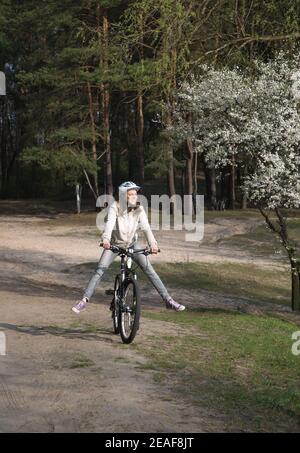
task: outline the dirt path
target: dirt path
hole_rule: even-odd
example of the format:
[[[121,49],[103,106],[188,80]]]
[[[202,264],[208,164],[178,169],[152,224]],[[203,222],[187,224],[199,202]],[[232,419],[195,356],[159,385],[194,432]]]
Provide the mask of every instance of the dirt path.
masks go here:
[[[172,396],[172,392],[164,390],[154,383],[151,372],[140,371],[140,366],[145,363],[145,359],[137,354],[132,348],[121,345],[118,337],[112,335],[110,321],[107,307],[92,304],[84,315],[84,323],[95,323],[96,318],[100,327],[90,333],[88,327],[73,327],[69,301],[59,300],[47,297],[31,297],[2,292],[0,329],[5,331],[7,336],[7,355],[1,359],[0,402],[0,431],[36,431],[57,432],[61,431],[154,432],[208,431],[222,429],[222,423],[217,414],[209,414],[199,408],[192,407]],[[151,325],[147,320],[143,320],[138,341],[143,342],[144,333],[151,334]],[[159,328],[168,332],[169,326],[162,322]],[[86,363],[90,361],[91,365],[81,368],[79,363]],[[14,311],[10,310],[13,303]]]
[[[6,332],[7,354],[0,357],[0,432],[83,432],[87,431],[110,432],[201,432],[226,431],[226,425],[223,414],[210,412],[200,407],[191,406],[182,398],[173,395],[171,385],[162,387],[154,381],[152,372],[141,368],[146,359],[135,351],[134,347],[122,345],[118,336],[112,335],[109,307],[110,297],[105,294],[105,289],[111,287],[111,282],[104,278],[96,298],[79,320],[70,310],[74,300],[80,296],[90,274],[85,264],[98,261],[100,251],[97,247],[98,239],[92,235],[86,235],[86,227],[75,229],[67,226],[47,227],[48,217],[22,214],[17,216],[6,213],[0,216],[0,331]],[[212,238],[232,233],[231,225],[224,223],[214,224],[207,228],[205,242],[199,248],[193,243],[183,243],[182,232],[166,232],[157,234],[162,252],[156,259],[161,261],[222,260],[251,260],[245,254],[230,255],[230,250],[217,250]],[[267,309],[238,298],[228,298],[210,294],[209,301],[214,307],[223,305],[232,310],[256,310]],[[170,331],[170,323],[154,322],[143,318],[138,338],[139,345],[146,341],[146,335]],[[186,291],[184,296],[190,305],[207,306],[207,292]],[[160,310],[160,298],[148,284],[143,302],[153,310]],[[184,335],[185,331],[175,326],[178,335]],[[235,224],[235,228],[245,228],[240,225]],[[270,304],[270,310],[275,308]]]

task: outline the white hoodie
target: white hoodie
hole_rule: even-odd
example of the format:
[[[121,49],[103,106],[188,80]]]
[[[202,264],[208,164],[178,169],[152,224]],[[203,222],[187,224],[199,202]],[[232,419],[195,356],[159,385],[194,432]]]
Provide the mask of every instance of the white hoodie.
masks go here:
[[[149,246],[151,247],[157,245],[157,242],[152,232],[144,207],[141,205],[134,210],[128,212],[126,208],[122,213],[120,210],[120,206],[119,202],[115,201],[110,205],[107,215],[105,219],[106,223],[104,231],[101,236],[101,240],[108,239],[112,244],[128,246],[133,242],[136,232],[139,227],[143,230]]]

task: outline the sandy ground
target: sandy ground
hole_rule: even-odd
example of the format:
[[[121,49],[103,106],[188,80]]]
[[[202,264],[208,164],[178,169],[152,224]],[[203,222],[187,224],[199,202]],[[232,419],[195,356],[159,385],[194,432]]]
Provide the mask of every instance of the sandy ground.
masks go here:
[[[122,345],[119,336],[113,335],[109,309],[111,297],[104,292],[113,285],[108,276],[104,278],[86,312],[80,315],[85,324],[77,325],[78,317],[70,311],[74,301],[79,297],[91,274],[90,263],[97,262],[102,251],[97,247],[98,239],[86,233],[86,227],[50,226],[49,219],[57,214],[43,214],[39,211],[27,213],[17,209],[13,213],[0,207],[0,330],[6,334],[7,347],[6,356],[0,356],[0,432],[203,432],[228,431],[224,414],[210,412],[198,406],[193,406],[178,394],[174,395],[171,384],[162,386],[153,379],[153,372],[140,368],[147,361],[133,347]],[[234,252],[218,245],[218,238],[257,226],[257,219],[246,222],[220,220],[216,223],[209,223],[205,228],[205,239],[200,245],[184,242],[184,232],[155,232],[162,251],[158,256],[150,258],[153,264],[157,261],[173,262],[231,260],[252,262],[253,258],[242,252]],[[250,304],[247,300],[222,296],[203,291],[182,291],[175,294],[189,306],[215,306],[234,310],[255,311],[264,310],[277,311],[279,315],[289,317],[289,308],[263,304]],[[151,322],[143,317],[136,341],[142,344],[148,335],[174,330],[174,326],[161,321]],[[161,299],[150,284],[143,284],[143,304],[152,310],[161,310]],[[77,360],[90,360],[90,366],[81,368],[74,366]],[[175,326],[178,335],[184,335],[184,330]],[[88,324],[98,325],[96,329],[89,330]],[[260,264],[264,266],[265,260],[260,258]],[[267,262],[272,265],[279,266],[276,262]]]

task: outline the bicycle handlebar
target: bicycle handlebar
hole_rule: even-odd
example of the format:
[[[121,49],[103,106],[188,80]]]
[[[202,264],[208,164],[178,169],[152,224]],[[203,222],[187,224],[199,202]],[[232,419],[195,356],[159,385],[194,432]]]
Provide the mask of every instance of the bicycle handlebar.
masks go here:
[[[150,251],[152,250],[148,247],[141,249],[134,249],[131,247],[124,248],[120,246],[116,245],[111,245],[109,249],[115,253],[119,253],[119,252],[127,254],[130,253],[142,253],[146,255],[147,254],[152,254],[154,253]],[[99,245],[99,246],[103,246],[103,242],[102,241]],[[160,249],[158,249],[158,252],[160,252]]]

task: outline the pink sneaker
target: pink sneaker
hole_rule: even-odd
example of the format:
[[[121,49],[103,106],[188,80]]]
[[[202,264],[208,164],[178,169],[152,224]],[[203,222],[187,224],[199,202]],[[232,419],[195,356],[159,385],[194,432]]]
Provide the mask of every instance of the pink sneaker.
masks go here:
[[[82,312],[86,309],[87,299],[88,298],[83,298],[83,299],[79,301],[76,305],[72,307],[72,311],[78,314]]]
[[[186,307],[185,306],[174,301],[172,297],[169,297],[166,301],[166,308],[168,309],[172,309],[176,311],[181,311],[185,310]]]

